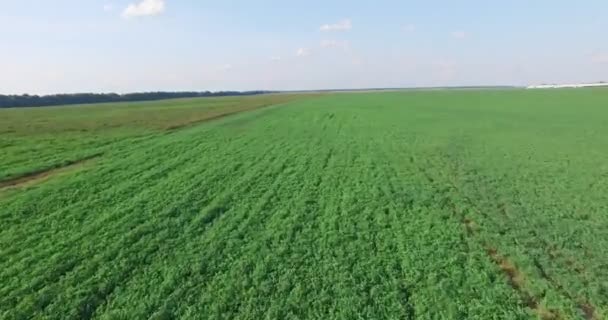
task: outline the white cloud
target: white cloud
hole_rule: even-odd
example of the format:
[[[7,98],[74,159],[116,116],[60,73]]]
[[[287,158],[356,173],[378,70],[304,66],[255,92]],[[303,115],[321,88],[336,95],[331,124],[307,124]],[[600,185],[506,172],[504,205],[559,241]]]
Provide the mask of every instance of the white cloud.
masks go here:
[[[439,80],[444,81],[453,80],[458,72],[456,63],[450,60],[438,60],[433,63],[433,67],[435,75]]]
[[[271,59],[271,61],[276,61],[274,62],[281,61],[282,58],[279,56],[273,56],[269,59]]]
[[[310,55],[310,50],[307,48],[299,48],[296,53],[297,56],[300,57],[306,57]]]
[[[320,44],[322,48],[338,48],[346,50],[350,47],[350,43],[348,41],[342,40],[322,40]]]
[[[456,39],[464,39],[468,37],[468,34],[466,32],[462,31],[453,31],[452,33],[451,31],[451,36]]]
[[[594,53],[591,58],[593,63],[604,64],[604,63],[608,64],[608,53]]]
[[[416,30],[416,26],[412,24],[409,24],[402,27],[403,32],[408,33],[412,33]]]
[[[152,16],[161,14],[165,9],[165,4],[164,0],[142,0],[141,2],[129,4],[124,10],[122,14],[123,17],[128,19],[129,18],[144,16]]]
[[[114,10],[114,5],[110,3],[103,5],[103,10],[106,12],[110,12]]]
[[[331,31],[348,31],[352,29],[352,23],[350,19],[345,19],[337,23],[331,24],[327,24],[323,25],[320,27],[320,31],[326,32]]]
[[[221,69],[224,71],[228,71],[232,69],[234,67],[230,64],[227,64],[223,65]]]

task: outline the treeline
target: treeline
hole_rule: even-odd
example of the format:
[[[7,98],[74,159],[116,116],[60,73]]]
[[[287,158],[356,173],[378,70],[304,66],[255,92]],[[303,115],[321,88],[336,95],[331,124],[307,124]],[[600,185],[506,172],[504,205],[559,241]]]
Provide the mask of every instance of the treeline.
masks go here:
[[[208,97],[237,96],[273,93],[269,91],[222,91],[216,92],[204,91],[202,92],[149,92],[124,94],[108,93],[99,94],[93,93],[65,94],[45,95],[41,96],[37,95],[0,95],[0,108],[35,107],[80,104],[120,102],[147,101],[168,99],[181,98]]]

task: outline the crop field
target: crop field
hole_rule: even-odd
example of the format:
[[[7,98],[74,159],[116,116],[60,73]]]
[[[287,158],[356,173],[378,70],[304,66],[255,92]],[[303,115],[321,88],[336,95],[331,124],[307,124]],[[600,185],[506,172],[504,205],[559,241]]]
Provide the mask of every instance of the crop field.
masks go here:
[[[565,90],[444,90],[191,99],[147,103],[8,110],[0,110],[0,319],[598,319],[608,318],[608,89]]]
[[[241,112],[248,111],[299,99],[302,95],[277,94],[260,96],[195,99],[181,99],[139,103],[123,103],[41,108],[20,108],[1,110],[0,125],[0,147],[5,155],[0,161],[0,180],[17,177],[54,168],[65,166],[83,159],[96,157],[111,147],[124,146],[130,147],[133,143],[161,132],[178,130],[202,122],[219,118]]]

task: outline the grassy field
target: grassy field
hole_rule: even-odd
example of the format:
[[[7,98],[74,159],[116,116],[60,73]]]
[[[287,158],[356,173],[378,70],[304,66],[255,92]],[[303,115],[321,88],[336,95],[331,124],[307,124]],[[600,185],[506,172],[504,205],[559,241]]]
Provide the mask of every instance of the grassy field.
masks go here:
[[[0,224],[0,319],[546,319],[606,319],[608,311],[608,91],[600,89],[575,90],[433,91],[328,94],[321,96],[264,96],[251,98],[205,99],[108,106],[0,110]],[[250,111],[200,123],[204,120],[240,110]]]
[[[94,105],[34,108],[20,108],[0,110],[0,146],[6,156],[0,159],[0,179],[7,179],[66,165],[80,160],[97,156],[104,153],[111,147],[125,146],[129,149],[132,144],[159,134],[237,113],[279,104],[304,98],[302,94],[277,94],[242,97],[167,100],[154,102],[101,104]]]

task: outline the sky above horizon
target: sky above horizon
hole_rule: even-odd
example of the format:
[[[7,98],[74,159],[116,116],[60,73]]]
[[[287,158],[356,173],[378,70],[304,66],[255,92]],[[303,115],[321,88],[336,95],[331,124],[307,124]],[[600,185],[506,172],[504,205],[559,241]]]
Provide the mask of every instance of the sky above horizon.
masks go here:
[[[444,1],[437,0],[417,1],[289,1],[267,0],[254,1],[156,0],[4,0],[0,5],[0,94],[47,94],[52,93],[217,90],[300,90],[356,88],[493,85],[517,85],[608,81],[608,43],[605,34],[608,29],[608,0],[538,0],[484,1],[480,0]]]

